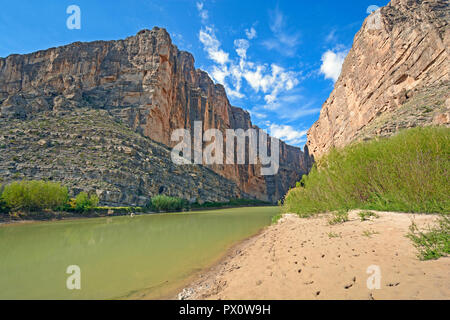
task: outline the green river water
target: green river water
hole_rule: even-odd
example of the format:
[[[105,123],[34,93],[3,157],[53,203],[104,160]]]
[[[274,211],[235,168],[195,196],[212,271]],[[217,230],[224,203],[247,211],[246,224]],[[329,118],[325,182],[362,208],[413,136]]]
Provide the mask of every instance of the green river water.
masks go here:
[[[0,299],[107,299],[140,297],[144,295],[148,298],[160,298],[165,296],[188,280],[190,276],[217,261],[230,246],[256,233],[264,227],[270,224],[271,218],[280,210],[276,207],[258,207],[256,208],[240,208],[184,213],[99,218],[6,225],[0,225]],[[67,279],[70,275],[65,272],[70,265],[78,265],[81,271],[81,290],[69,290],[66,286]]]

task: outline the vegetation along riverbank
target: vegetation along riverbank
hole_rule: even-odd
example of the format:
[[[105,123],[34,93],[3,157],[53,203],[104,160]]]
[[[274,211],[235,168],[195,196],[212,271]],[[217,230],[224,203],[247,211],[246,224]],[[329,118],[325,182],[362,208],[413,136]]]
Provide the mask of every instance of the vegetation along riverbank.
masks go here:
[[[122,215],[136,214],[189,211],[194,210],[206,210],[223,208],[257,206],[264,206],[271,205],[270,203],[254,199],[232,199],[228,202],[216,202],[192,203],[180,198],[163,195],[159,195],[152,197],[148,204],[142,207],[138,206],[123,206],[119,207],[103,206],[99,206],[99,197],[95,194],[88,194],[85,192],[81,192],[74,198],[69,197],[68,188],[56,182],[37,180],[25,180],[23,181],[17,181],[0,187],[0,222],[10,222],[26,220],[46,220],[70,218],[83,218]]]

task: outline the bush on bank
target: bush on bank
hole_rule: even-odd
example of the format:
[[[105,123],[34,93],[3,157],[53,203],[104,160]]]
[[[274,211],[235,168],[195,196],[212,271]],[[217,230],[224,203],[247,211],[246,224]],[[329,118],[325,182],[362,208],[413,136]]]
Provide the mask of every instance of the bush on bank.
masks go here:
[[[32,212],[47,209],[56,210],[66,204],[69,198],[67,188],[56,182],[46,181],[22,181],[18,182],[14,182],[5,186],[1,195],[1,201],[0,207],[4,205],[3,210]]]
[[[450,159],[450,128],[440,127],[426,127],[405,130],[389,138],[383,138],[351,145],[341,149],[334,149],[316,163],[312,171],[299,182],[287,195],[282,206],[283,212],[297,213],[302,216],[307,216],[318,213],[341,210],[364,209],[418,213],[450,213],[450,187],[449,183]]]

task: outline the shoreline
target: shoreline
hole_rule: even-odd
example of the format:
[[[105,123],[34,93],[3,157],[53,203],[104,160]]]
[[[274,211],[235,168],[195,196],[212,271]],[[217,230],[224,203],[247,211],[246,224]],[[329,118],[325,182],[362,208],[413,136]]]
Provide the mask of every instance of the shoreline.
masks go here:
[[[361,222],[356,214],[362,210],[352,210],[350,214],[351,220],[341,225],[331,226],[327,225],[328,214],[321,214],[304,220],[296,215],[283,215],[279,222],[263,229],[256,235],[242,241],[229,249],[222,259],[210,267],[203,270],[192,282],[170,298],[186,300],[268,300],[355,299],[371,300],[386,299],[450,299],[450,257],[444,257],[437,260],[421,261],[416,256],[417,252],[410,240],[405,237],[412,219],[422,228],[433,225],[438,218],[438,215],[383,212],[372,211],[378,214],[380,218]],[[366,281],[370,275],[367,271],[371,265],[379,265],[381,272],[381,289],[368,289]],[[366,231],[373,233],[366,237],[361,233]]]
[[[193,283],[198,283],[216,274],[219,268],[227,264],[229,260],[240,254],[243,249],[247,247],[249,243],[253,241],[253,239],[259,236],[272,226],[270,225],[263,228],[253,235],[241,240],[234,244],[224,251],[222,255],[208,266],[191,275],[189,281],[186,281],[186,284],[178,287],[176,291],[174,290],[169,294],[164,297],[168,300],[186,300],[184,299],[180,299],[180,295],[183,295],[183,290],[191,287]],[[187,295],[186,298],[190,298]]]
[[[182,290],[191,284],[199,280],[205,278],[205,274],[209,274],[214,272],[216,268],[220,266],[236,254],[236,252],[245,247],[246,243],[264,232],[271,225],[264,227],[255,234],[238,241],[237,243],[233,244],[228,248],[213,261],[206,266],[196,271],[178,283],[173,285],[171,289],[167,290],[167,293],[164,294],[155,299],[153,293],[146,293],[149,288],[140,289],[125,296],[117,298],[120,300],[134,299],[141,300],[180,300],[179,295]],[[159,286],[151,288],[153,290]]]

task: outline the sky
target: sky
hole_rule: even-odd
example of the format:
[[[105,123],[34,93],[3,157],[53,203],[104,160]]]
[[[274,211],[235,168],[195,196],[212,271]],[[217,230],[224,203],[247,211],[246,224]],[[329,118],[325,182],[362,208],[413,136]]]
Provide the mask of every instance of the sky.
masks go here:
[[[231,104],[249,111],[254,124],[292,145],[302,147],[306,141],[306,132],[319,117],[321,107],[330,94],[340,73],[342,64],[352,45],[353,38],[374,5],[381,7],[387,4],[389,0],[317,0],[313,1],[295,0],[288,1],[210,0],[117,0],[113,1],[99,0],[23,0],[19,1],[3,0],[0,15],[0,58],[13,54],[22,54],[79,41],[110,40],[122,39],[135,34],[141,29],[151,29],[155,26],[166,28],[178,49],[189,51],[194,55],[196,67],[208,72],[213,80],[224,85]],[[74,11],[67,9],[74,4],[80,9],[79,26],[69,28],[68,24],[76,22],[73,18]]]

